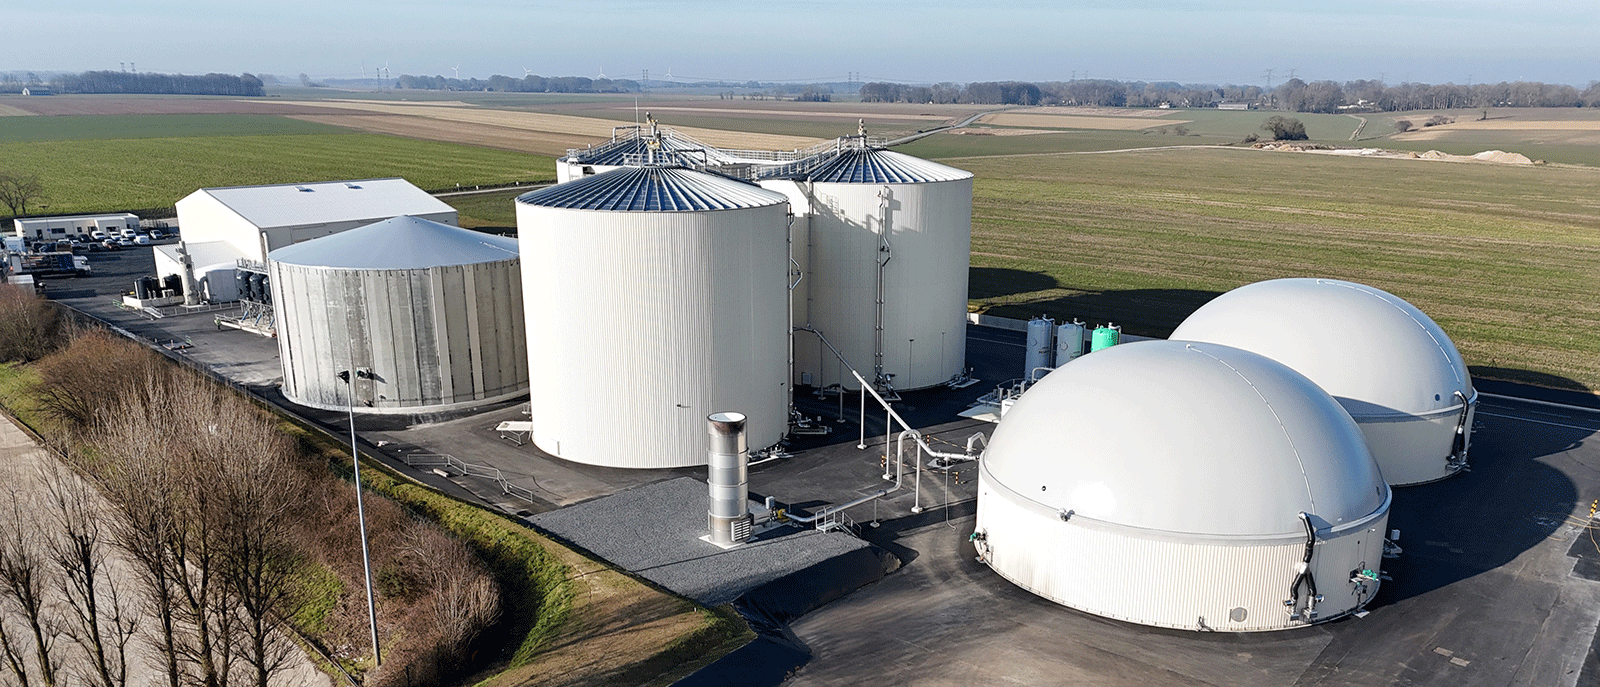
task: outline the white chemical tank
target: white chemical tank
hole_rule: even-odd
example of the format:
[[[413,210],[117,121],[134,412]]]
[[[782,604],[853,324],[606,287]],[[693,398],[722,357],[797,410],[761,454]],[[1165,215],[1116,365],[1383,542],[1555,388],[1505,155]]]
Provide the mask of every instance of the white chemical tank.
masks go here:
[[[1054,366],[1058,368],[1081,356],[1084,352],[1085,344],[1085,322],[1076,319],[1072,322],[1064,323],[1057,327],[1055,336],[1056,340],[1054,358]]]
[[[1047,317],[1039,317],[1028,321],[1024,366],[1024,380],[1033,381],[1049,372],[1041,368],[1053,368],[1054,336],[1055,326],[1054,319]]]

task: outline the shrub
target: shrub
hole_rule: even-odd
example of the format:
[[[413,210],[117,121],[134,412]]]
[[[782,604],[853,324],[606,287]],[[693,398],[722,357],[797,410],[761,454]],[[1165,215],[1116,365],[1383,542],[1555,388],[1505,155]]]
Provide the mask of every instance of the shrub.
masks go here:
[[[1396,132],[1401,133],[1407,132],[1413,129],[1415,125],[1410,120],[1404,119],[1394,121],[1394,128]]]
[[[1308,138],[1304,125],[1296,118],[1273,115],[1263,122],[1261,129],[1272,134],[1275,140],[1307,140]]]

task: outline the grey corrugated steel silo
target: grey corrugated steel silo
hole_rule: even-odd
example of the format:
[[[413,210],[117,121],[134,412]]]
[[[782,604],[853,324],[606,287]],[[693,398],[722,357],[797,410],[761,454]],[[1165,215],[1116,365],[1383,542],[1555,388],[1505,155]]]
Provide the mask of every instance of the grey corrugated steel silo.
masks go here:
[[[354,368],[364,373],[354,380],[354,405],[357,411],[384,413],[422,413],[507,400],[526,392],[528,379],[517,241],[406,215],[271,251],[268,266],[284,374],[283,393],[289,400],[308,407],[343,410],[352,401],[350,388],[337,373]]]

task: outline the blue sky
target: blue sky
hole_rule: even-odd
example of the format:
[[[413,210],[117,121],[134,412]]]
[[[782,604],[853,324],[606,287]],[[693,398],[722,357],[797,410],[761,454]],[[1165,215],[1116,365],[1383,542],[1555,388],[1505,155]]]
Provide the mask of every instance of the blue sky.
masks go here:
[[[852,72],[869,81],[1065,80],[1080,77],[1208,83],[1265,83],[1281,83],[1291,73],[1304,80],[1363,78],[1433,83],[1531,80],[1585,86],[1600,76],[1600,3],[1589,0],[1370,0],[1279,2],[1172,0],[1085,0],[999,2],[932,0],[757,2],[733,0],[623,0],[600,2],[293,0],[224,2],[187,0],[85,0],[5,9],[8,34],[0,44],[0,71],[116,69],[130,61],[141,71],[309,74],[318,78],[356,77],[387,63],[391,73],[476,76],[538,74],[638,78],[648,69],[651,77],[786,81],[843,80]]]

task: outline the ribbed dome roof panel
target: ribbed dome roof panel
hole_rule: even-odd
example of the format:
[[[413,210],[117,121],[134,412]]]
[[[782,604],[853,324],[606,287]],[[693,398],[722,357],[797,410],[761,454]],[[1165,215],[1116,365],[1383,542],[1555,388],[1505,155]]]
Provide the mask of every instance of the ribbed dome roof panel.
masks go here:
[[[589,150],[583,150],[570,157],[570,161],[585,164],[607,166],[621,166],[630,163],[630,156],[641,156],[651,153],[650,140],[636,138],[614,142]],[[688,145],[674,138],[663,137],[655,151],[656,155],[665,160],[678,160],[678,151],[693,149]]]
[[[494,235],[410,216],[401,216],[277,249],[268,254],[270,259],[280,263],[304,266],[349,269],[424,269],[432,267],[486,263],[513,259],[519,257],[518,242],[515,238]]]
[[[961,180],[971,178],[971,173],[934,162],[890,151],[870,148],[842,150],[807,175],[810,181],[820,183],[926,183]]]
[[[681,168],[660,167],[618,169],[529,192],[518,197],[518,203],[542,207],[589,210],[624,211],[683,212],[725,210],[765,207],[787,202],[787,198],[782,194],[728,178]]]

